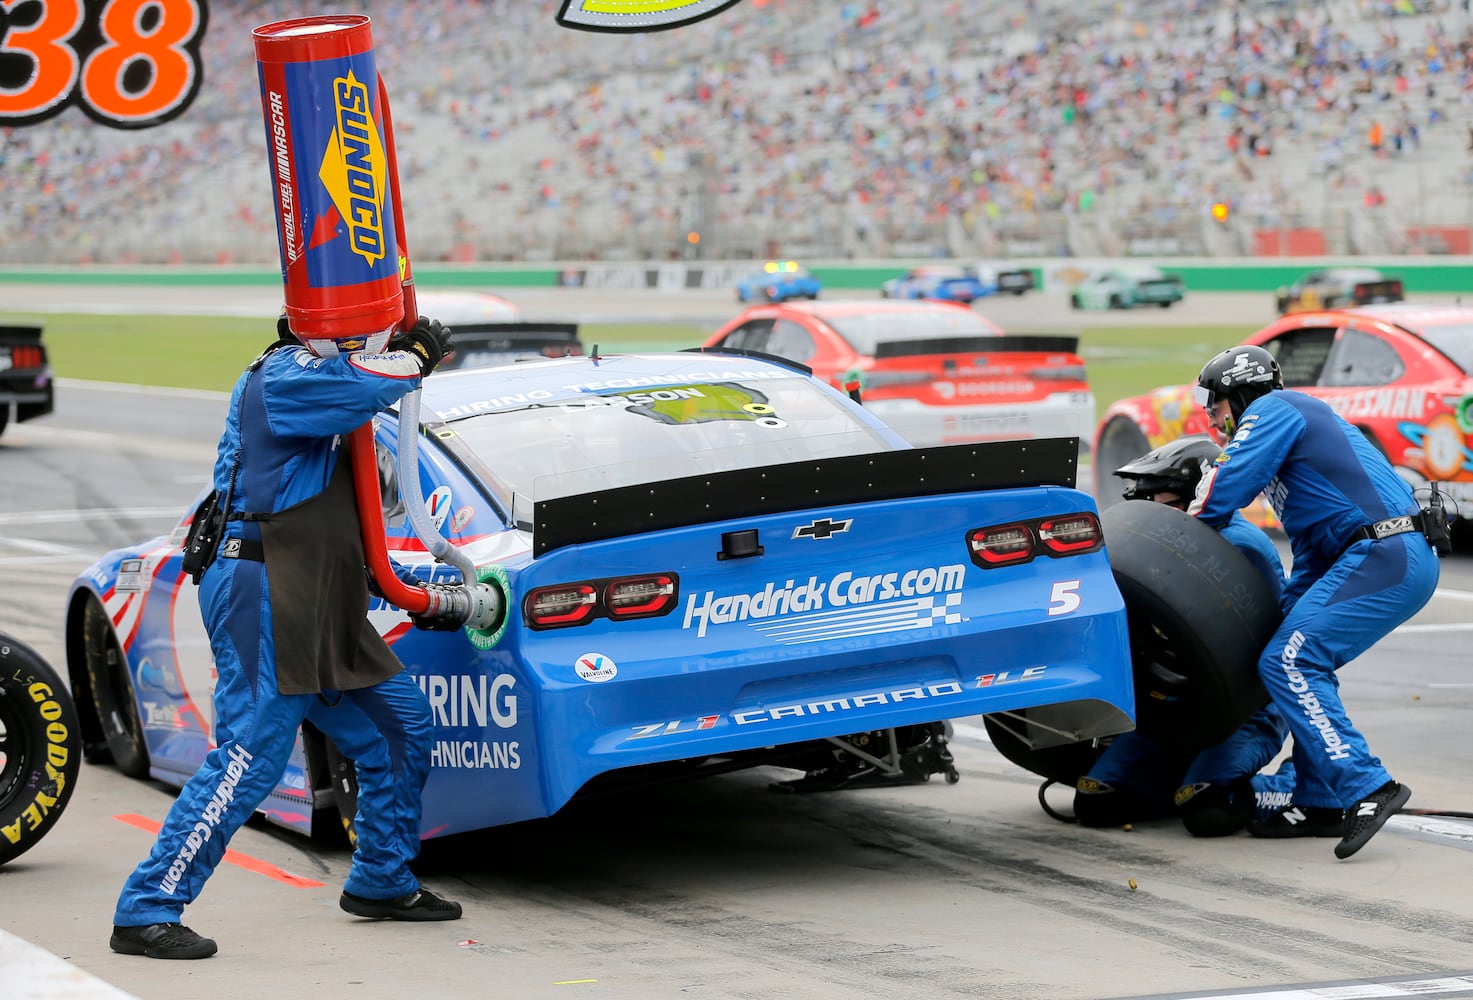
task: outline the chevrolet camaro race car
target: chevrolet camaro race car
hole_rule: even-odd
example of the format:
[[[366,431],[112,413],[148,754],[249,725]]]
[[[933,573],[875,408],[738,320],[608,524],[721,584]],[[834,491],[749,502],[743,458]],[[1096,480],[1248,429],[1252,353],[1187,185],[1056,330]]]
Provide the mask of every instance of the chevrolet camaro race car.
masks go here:
[[[1087,443],[1096,415],[1077,336],[1009,334],[975,310],[952,303],[855,300],[751,307],[718,328],[706,341],[706,345],[767,353],[802,363],[837,388],[857,385],[865,406],[917,446],[1005,439],[1075,437]]]
[[[1184,284],[1180,278],[1166,273],[1155,267],[1144,265],[1122,265],[1113,268],[1095,271],[1086,276],[1081,283],[1073,288],[1070,295],[1071,306],[1076,309],[1093,310],[1112,310],[1154,305],[1165,309],[1184,298]]]
[[[456,350],[442,361],[440,368],[482,367],[529,359],[550,358],[584,354],[576,323],[527,321],[518,307],[509,300],[490,293],[432,290],[421,292],[418,297],[419,313],[439,320],[453,331]]]
[[[0,326],[0,433],[4,432],[14,411],[16,421],[26,421],[52,412],[54,405],[54,388],[46,351],[41,339],[42,329],[38,327]]]
[[[767,261],[761,270],[739,279],[735,285],[736,295],[738,302],[783,302],[793,299],[817,299],[822,289],[820,280],[794,261]]]
[[[1073,487],[1077,442],[1068,439],[915,449],[867,410],[799,365],[750,356],[694,351],[675,354],[575,357],[438,373],[425,380],[410,466],[420,481],[401,490],[393,457],[408,440],[388,413],[375,430],[389,550],[424,580],[455,581],[459,571],[431,561],[401,514],[406,504],[423,503],[438,531],[506,594],[507,618],[494,634],[416,631],[401,611],[378,601],[368,614],[427,695],[436,726],[422,834],[431,838],[551,815],[574,797],[647,782],[769,764],[818,775],[846,760],[894,776],[919,748],[933,751],[920,776],[948,769],[943,720],[988,713],[1040,747],[1129,730],[1134,707],[1127,615],[1090,497]],[[74,581],[64,613],[69,674],[91,758],[177,786],[192,774],[211,745],[213,670],[195,588],[179,565],[190,513],[169,534],[105,554]],[[311,725],[303,728],[287,772],[262,807],[270,821],[305,832],[355,815],[352,768]]]
[[[995,294],[1000,290],[996,280],[988,282],[976,269],[953,265],[928,265],[911,269],[903,276],[885,281],[880,292],[881,298],[896,299],[932,299],[966,303]],[[992,276],[995,280],[1001,276],[994,272]]]
[[[1267,348],[1281,365],[1285,388],[1297,389],[1325,400],[1348,421],[1362,430],[1415,489],[1434,479],[1459,503],[1465,515],[1473,516],[1473,306],[1396,303],[1337,310],[1301,312],[1285,316],[1241,341]],[[1096,431],[1096,495],[1102,507],[1119,500],[1122,485],[1112,471],[1155,447],[1185,435],[1211,432],[1204,412],[1194,402],[1191,384],[1163,388],[1116,402],[1105,411]],[[1271,524],[1272,512],[1263,504],[1253,509],[1257,520]]]

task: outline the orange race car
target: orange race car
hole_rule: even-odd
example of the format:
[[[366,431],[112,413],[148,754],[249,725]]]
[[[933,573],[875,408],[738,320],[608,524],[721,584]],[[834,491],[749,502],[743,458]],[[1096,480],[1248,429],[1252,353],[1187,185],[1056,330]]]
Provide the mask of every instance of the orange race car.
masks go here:
[[[1240,342],[1262,346],[1276,356],[1286,386],[1326,400],[1342,417],[1362,430],[1414,488],[1434,479],[1473,517],[1473,343],[1473,307],[1399,302],[1354,308],[1301,312],[1284,316]],[[1095,432],[1095,490],[1101,508],[1120,500],[1124,484],[1113,471],[1151,449],[1183,435],[1211,432],[1204,411],[1194,403],[1191,384],[1158,389],[1113,403],[1105,412]],[[1261,524],[1278,524],[1262,497],[1249,513]]]

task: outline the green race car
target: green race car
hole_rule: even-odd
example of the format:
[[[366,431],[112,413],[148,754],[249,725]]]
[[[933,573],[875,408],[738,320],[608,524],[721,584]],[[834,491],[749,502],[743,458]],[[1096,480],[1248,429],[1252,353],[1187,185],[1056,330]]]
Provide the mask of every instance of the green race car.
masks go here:
[[[1070,302],[1074,309],[1120,309],[1152,305],[1167,308],[1184,297],[1184,285],[1179,277],[1167,274],[1156,267],[1144,265],[1122,265],[1092,272],[1071,291]]]

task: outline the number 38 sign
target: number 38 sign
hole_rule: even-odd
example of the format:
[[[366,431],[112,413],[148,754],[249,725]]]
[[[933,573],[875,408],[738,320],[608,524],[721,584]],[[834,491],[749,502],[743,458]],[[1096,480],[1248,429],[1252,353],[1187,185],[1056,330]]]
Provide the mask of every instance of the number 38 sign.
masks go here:
[[[39,123],[75,104],[96,121],[119,129],[149,128],[177,117],[193,101],[203,80],[199,49],[208,21],[206,0],[0,0],[0,126]]]

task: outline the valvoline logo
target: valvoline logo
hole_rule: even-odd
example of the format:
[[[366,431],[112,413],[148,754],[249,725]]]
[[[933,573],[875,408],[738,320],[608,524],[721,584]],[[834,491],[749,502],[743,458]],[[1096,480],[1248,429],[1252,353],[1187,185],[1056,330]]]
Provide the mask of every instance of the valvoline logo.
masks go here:
[[[384,209],[387,163],[383,142],[374,118],[369,90],[350,68],[347,75],[332,80],[332,92],[336,122],[324,152],[318,175],[346,227],[349,247],[371,268],[385,256]]]

